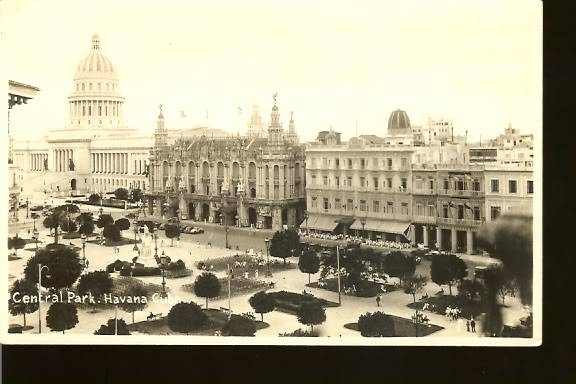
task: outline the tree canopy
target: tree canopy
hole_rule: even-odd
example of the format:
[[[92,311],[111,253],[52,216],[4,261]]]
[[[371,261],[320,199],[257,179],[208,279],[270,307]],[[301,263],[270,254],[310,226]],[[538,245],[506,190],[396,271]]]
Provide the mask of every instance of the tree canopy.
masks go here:
[[[391,337],[395,336],[394,322],[392,317],[380,311],[372,313],[367,313],[360,316],[358,320],[358,329],[363,337]]]
[[[137,202],[142,200],[144,196],[144,195],[141,189],[137,188],[132,190],[132,194],[131,199],[132,202]]]
[[[95,204],[100,202],[100,195],[95,193],[91,193],[88,199],[88,200],[90,203]]]
[[[130,196],[129,195],[129,191],[125,188],[119,187],[121,188],[117,188],[114,192],[115,197],[120,200],[128,200]]]
[[[311,330],[313,333],[313,326],[323,323],[326,319],[325,309],[316,301],[304,301],[298,309],[297,313],[298,321],[302,324],[311,326]]]
[[[107,240],[112,242],[116,242],[121,240],[121,233],[117,226],[113,224],[109,224],[105,226],[103,231],[103,235]]]
[[[270,255],[275,257],[282,258],[286,263],[286,258],[294,256],[298,256],[300,252],[300,237],[297,231],[293,229],[286,229],[288,230],[276,231],[274,234],[270,242]]]
[[[111,225],[114,224],[114,220],[112,216],[108,214],[104,214],[100,215],[96,224],[98,228],[103,228],[107,226],[107,225]]]
[[[301,272],[308,274],[309,280],[308,278],[310,284],[310,274],[314,274],[318,272],[320,267],[320,259],[317,253],[314,249],[310,247],[306,247],[302,252],[299,258],[298,265]]]
[[[170,329],[176,332],[187,333],[195,330],[204,325],[207,319],[207,316],[197,304],[193,302],[185,303],[186,302],[181,302],[174,305],[170,310],[167,317],[168,319],[168,325]]]
[[[93,233],[95,228],[94,224],[91,222],[88,222],[81,224],[79,228],[78,227],[78,232],[87,236]]]
[[[54,302],[49,308],[47,312],[46,323],[49,328],[54,331],[62,331],[64,334],[65,330],[74,328],[78,322],[77,309],[75,305],[71,303],[66,303]]]
[[[38,283],[38,264],[47,265],[48,270],[43,269],[42,286],[48,288],[52,287],[58,289],[69,287],[77,280],[81,273],[82,267],[77,251],[67,246],[59,244],[54,244],[38,250],[28,261],[24,270],[25,278],[31,282]]]
[[[447,284],[449,287],[450,295],[452,295],[452,285],[467,276],[467,267],[464,261],[454,254],[447,254],[441,253],[433,256],[431,266],[431,280],[438,285],[443,285]]]
[[[214,274],[208,272],[204,272],[196,278],[194,285],[194,291],[196,296],[200,297],[204,297],[206,300],[206,308],[208,308],[208,299],[219,296],[221,288],[221,285],[218,279]]]
[[[405,278],[404,283],[403,281],[404,292],[413,296],[413,302],[416,303],[416,294],[422,291],[424,287],[427,283],[428,277],[421,275],[416,275]]]
[[[222,335],[227,336],[254,336],[256,331],[256,327],[254,321],[246,317],[238,315],[233,314],[225,325],[222,329]]]
[[[255,294],[249,299],[249,303],[254,310],[255,313],[261,314],[261,319],[263,322],[263,314],[271,312],[275,309],[276,303],[273,297],[264,291],[260,291]]]
[[[166,237],[171,239],[171,247],[173,244],[173,239],[179,237],[180,235],[180,229],[178,225],[176,224],[166,224],[165,227],[165,233]]]
[[[148,292],[144,286],[140,284],[130,284],[125,286],[125,288],[118,292],[118,296],[131,297],[148,297]],[[119,303],[119,307],[124,311],[132,314],[132,323],[134,323],[134,315],[136,311],[140,311],[144,309],[147,305],[147,301],[142,300],[138,301],[133,299],[131,302],[127,301]]]
[[[126,322],[122,319],[115,319],[113,318],[108,320],[106,324],[100,326],[98,330],[93,333],[96,335],[130,335]]]
[[[400,283],[405,277],[412,276],[415,272],[416,266],[416,262],[415,257],[407,253],[399,251],[394,251],[384,256],[383,268],[385,273],[392,277],[396,277],[400,279]]]
[[[116,220],[114,224],[120,231],[129,229],[130,227],[130,221],[126,218],[118,218],[120,219]]]
[[[16,315],[23,314],[23,326],[26,327],[26,314],[33,313],[38,310],[38,302],[29,302],[25,303],[22,299],[25,297],[29,297],[38,295],[37,285],[25,279],[21,279],[14,281],[9,292],[9,310],[12,315]]]
[[[96,299],[102,298],[104,294],[111,292],[113,287],[113,283],[112,279],[109,274],[105,271],[94,271],[82,275],[79,280],[77,287],[77,290],[80,295],[91,293]]]

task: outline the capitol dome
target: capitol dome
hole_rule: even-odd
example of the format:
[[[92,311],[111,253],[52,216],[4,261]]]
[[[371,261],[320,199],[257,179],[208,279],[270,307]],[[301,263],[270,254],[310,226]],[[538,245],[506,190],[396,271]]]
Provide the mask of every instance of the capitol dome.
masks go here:
[[[73,79],[74,87],[69,97],[69,123],[72,128],[83,128],[112,129],[125,128],[123,121],[123,108],[124,98],[120,95],[118,85],[118,76],[112,63],[101,51],[99,35],[93,34],[89,53],[80,60]]]
[[[389,118],[388,125],[388,134],[392,135],[403,134],[409,134],[411,129],[409,117],[405,111],[398,109],[391,113]]]
[[[102,52],[100,48],[100,40],[98,35],[94,34],[92,37],[92,43],[90,52],[79,62],[74,80],[75,79],[98,78],[116,80],[118,79],[116,72],[112,63]]]

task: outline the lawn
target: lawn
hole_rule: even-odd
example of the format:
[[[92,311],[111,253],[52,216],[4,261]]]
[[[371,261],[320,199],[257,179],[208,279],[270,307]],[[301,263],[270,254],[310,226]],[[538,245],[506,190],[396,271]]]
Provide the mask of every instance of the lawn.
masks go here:
[[[416,331],[415,326],[411,319],[408,319],[392,315],[388,315],[393,319],[395,336],[393,337],[416,337]],[[421,323],[418,327],[418,337],[427,336],[444,328],[442,327],[431,324],[425,325]],[[359,332],[357,323],[349,323],[344,325],[345,328],[357,331]]]
[[[240,254],[218,258],[205,259],[196,263],[196,267],[200,269],[204,265],[213,272],[226,271],[228,264],[235,274],[239,274],[244,275],[245,271],[252,275],[258,270],[260,275],[264,275],[267,269],[265,257],[259,259],[258,256],[251,256],[241,252]],[[275,258],[270,258],[270,271],[272,272],[283,271],[296,268],[298,265],[288,262],[285,264],[281,261]]]
[[[269,288],[269,284],[264,281],[252,279],[246,279],[242,277],[236,277],[230,280],[231,286],[231,297],[247,294],[251,292],[263,290]],[[220,295],[216,297],[209,299],[210,301],[215,300],[223,299],[228,297],[228,279],[225,277],[218,279],[221,286]],[[194,292],[194,284],[187,284],[182,286],[183,289],[190,292]]]
[[[315,301],[319,303],[322,307],[335,307],[339,306],[338,303],[333,302],[323,299],[314,297],[312,294],[307,293],[305,294],[292,292],[282,291],[276,292],[270,292],[269,294],[274,298],[276,302],[276,306],[275,310],[291,314],[296,314],[299,307],[303,302],[310,301]]]
[[[397,289],[393,284],[381,284],[373,282],[367,281],[365,286],[366,287],[353,296],[362,297],[374,297],[378,294],[383,294],[391,292]],[[333,292],[338,292],[338,287],[337,278],[329,278],[322,281],[326,284],[320,287],[319,282],[315,282],[305,285],[309,287],[327,290]],[[343,287],[341,287],[341,292],[345,295],[345,291]],[[383,286],[385,290],[382,289]]]
[[[220,331],[228,320],[228,313],[214,309],[203,309],[208,318],[206,324],[205,324],[194,332],[189,333],[189,335],[200,336],[214,336],[215,331]],[[171,330],[168,325],[167,317],[163,317],[156,320],[138,322],[127,326],[130,332],[136,331],[142,333],[152,335],[182,335],[182,333],[176,332]],[[269,326],[267,322],[255,321],[256,328],[257,330],[265,328]]]
[[[442,315],[445,315],[445,311],[448,306],[455,308],[459,308],[461,311],[460,317],[470,319],[468,318],[478,316],[482,311],[481,304],[475,301],[468,300],[467,298],[461,296],[442,295],[438,296],[434,296],[415,303],[411,303],[407,305],[409,308],[421,310],[425,302],[430,305],[429,311]]]

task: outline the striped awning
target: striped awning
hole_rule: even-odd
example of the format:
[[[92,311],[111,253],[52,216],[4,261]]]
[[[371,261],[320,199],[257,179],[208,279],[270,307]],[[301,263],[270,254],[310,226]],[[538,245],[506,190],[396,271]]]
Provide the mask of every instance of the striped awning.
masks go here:
[[[318,230],[331,232],[335,229],[338,224],[336,221],[341,217],[326,215],[310,214],[307,221],[305,220],[301,223],[300,228],[306,228],[314,230]]]
[[[364,229],[368,231],[387,233],[395,234],[406,235],[408,229],[410,224],[409,222],[404,222],[390,221],[371,219],[366,219]],[[363,230],[361,220],[356,220],[350,228],[354,230]]]

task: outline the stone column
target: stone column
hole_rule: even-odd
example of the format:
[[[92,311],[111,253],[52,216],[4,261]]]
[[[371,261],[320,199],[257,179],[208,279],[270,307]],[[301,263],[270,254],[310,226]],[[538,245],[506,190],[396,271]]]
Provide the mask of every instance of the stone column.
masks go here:
[[[285,198],[285,181],[284,166],[279,166],[279,199],[282,200]]]
[[[202,206],[200,202],[194,202],[195,208],[195,218],[193,218],[197,221],[200,221],[201,219],[201,210]]]
[[[182,219],[188,219],[188,211],[186,205],[187,205],[183,193],[180,193],[179,198],[179,206],[180,214]]]
[[[472,254],[473,252],[473,231],[471,230],[467,230],[466,235],[467,233],[467,254]]]
[[[287,225],[291,227],[297,226],[296,225],[296,208],[294,207],[288,207],[287,210]]]
[[[271,207],[272,221],[272,230],[277,231],[282,230],[282,211],[281,207]]]
[[[424,246],[427,247],[429,246],[429,235],[428,231],[429,231],[428,227],[425,225],[423,225],[423,236]]]
[[[410,242],[413,246],[416,245],[416,228],[414,224],[411,224],[410,227]]]
[[[436,247],[439,249],[437,250],[442,250],[442,230],[440,227],[436,227]]]
[[[457,234],[456,229],[452,228],[451,231],[451,252],[456,252],[457,250]]]
[[[164,204],[163,198],[157,197],[156,199],[155,197],[156,205],[156,206],[154,210],[154,213],[157,218],[162,218],[163,202]]]

